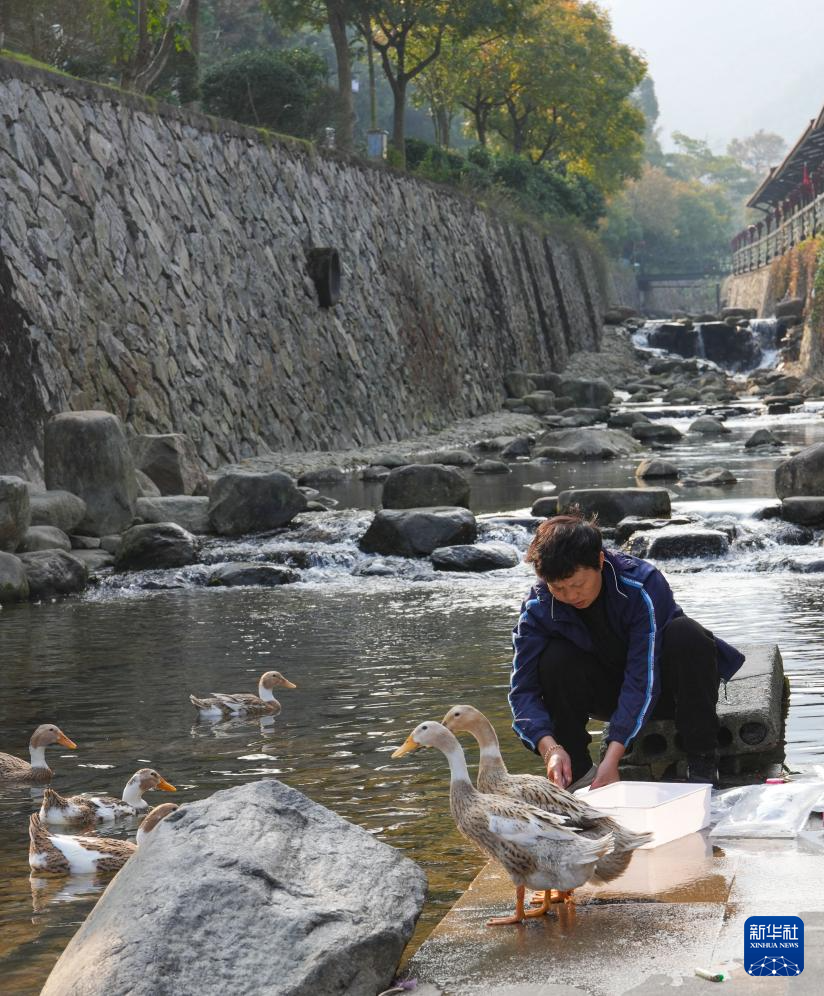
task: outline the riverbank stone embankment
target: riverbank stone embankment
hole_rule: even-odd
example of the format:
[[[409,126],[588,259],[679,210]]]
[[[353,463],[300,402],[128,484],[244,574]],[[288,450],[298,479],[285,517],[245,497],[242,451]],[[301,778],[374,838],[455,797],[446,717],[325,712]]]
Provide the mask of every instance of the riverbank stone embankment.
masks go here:
[[[324,993],[363,996],[387,989],[425,901],[427,882],[423,870],[399,851],[273,778],[231,788],[180,808],[159,825],[112,882],[58,960],[42,991],[43,996],[168,996],[185,993],[213,996],[244,992],[267,996],[316,996]]]
[[[626,327],[605,336],[602,353],[573,355],[573,374],[510,369],[500,379],[502,410],[427,436],[348,451],[264,454],[207,474],[190,439],[183,434],[136,435],[109,411],[65,412],[51,418],[45,428],[45,490],[14,476],[0,477],[0,597],[4,602],[71,594],[115,572],[143,585],[144,572],[184,571],[175,581],[154,576],[146,584],[275,585],[296,582],[313,561],[307,550],[282,551],[283,560],[267,564],[246,538],[274,535],[329,539],[333,516],[336,502],[322,493],[357,477],[379,489],[380,507],[365,519],[355,543],[372,561],[352,563],[353,574],[388,576],[403,568],[385,559],[428,560],[430,571],[496,571],[519,564],[520,552],[494,527],[521,525],[532,531],[544,517],[577,507],[597,516],[607,538],[636,555],[658,559],[723,557],[733,550],[766,542],[771,528],[783,543],[817,543],[824,491],[824,443],[791,453],[769,429],[758,429],[740,446],[742,453],[771,452],[787,456],[775,472],[775,492],[785,503],[764,510],[763,534],[752,536],[745,525],[718,514],[685,513],[673,521],[670,499],[688,490],[722,495],[737,479],[731,468],[716,464],[687,473],[671,458],[686,438],[706,440],[707,447],[730,435],[727,419],[783,405],[792,411],[823,386],[771,369],[735,377],[701,358],[654,354],[633,347]],[[525,464],[553,473],[554,467],[637,458],[637,487],[578,487],[535,498],[528,517],[499,516],[495,523],[480,522],[470,509],[472,481],[486,473],[507,474]],[[312,517],[325,512],[325,526],[312,531]],[[813,570],[819,562],[806,559],[798,569]],[[580,376],[581,366],[601,376]],[[681,416],[680,429],[666,419]]]

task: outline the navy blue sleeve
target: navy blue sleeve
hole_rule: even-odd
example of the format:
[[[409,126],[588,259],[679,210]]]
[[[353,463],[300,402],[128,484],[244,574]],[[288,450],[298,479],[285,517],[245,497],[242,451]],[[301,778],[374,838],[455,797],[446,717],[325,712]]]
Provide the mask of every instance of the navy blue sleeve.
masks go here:
[[[660,693],[660,651],[663,626],[675,610],[674,598],[668,584],[661,573],[656,570],[647,579],[644,584],[622,577],[621,581],[637,589],[638,594],[630,621],[628,653],[624,679],[616,709],[610,719],[607,741],[620,741],[627,749],[650,715]]]
[[[513,632],[514,657],[512,667],[509,697],[509,702],[513,717],[512,727],[527,748],[537,753],[537,745],[541,738],[554,732],[553,723],[542,698],[537,671],[538,660],[547,643],[547,635],[533,614],[539,603],[533,590],[522,606],[519,620]]]

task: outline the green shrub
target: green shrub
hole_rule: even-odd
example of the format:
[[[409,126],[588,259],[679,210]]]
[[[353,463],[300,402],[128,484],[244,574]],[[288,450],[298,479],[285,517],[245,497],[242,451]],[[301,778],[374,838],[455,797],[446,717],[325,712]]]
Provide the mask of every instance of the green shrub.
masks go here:
[[[304,138],[312,138],[335,119],[336,94],[327,86],[327,65],[321,57],[306,49],[254,51],[239,53],[215,65],[205,74],[201,83],[201,96],[206,113]]]

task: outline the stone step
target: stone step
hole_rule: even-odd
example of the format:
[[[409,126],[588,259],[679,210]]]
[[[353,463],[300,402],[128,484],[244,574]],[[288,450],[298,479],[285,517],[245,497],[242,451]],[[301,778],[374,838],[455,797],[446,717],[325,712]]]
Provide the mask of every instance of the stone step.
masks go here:
[[[783,740],[785,684],[782,660],[778,646],[772,643],[739,646],[746,659],[740,670],[719,692],[718,714],[720,723],[719,748],[724,770],[737,771],[742,767],[727,760],[745,755],[768,755]],[[647,778],[651,772],[656,777],[681,775],[685,757],[676,736],[674,721],[669,720],[652,720],[645,725],[622,761],[622,767],[644,769],[635,772],[636,777]]]

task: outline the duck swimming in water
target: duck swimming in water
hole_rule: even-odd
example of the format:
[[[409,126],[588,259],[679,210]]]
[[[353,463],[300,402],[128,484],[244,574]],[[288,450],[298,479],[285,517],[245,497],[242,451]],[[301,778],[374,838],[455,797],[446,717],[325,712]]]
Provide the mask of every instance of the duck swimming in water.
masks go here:
[[[30,816],[29,834],[30,838],[29,864],[33,871],[55,874],[85,874],[101,872],[114,872],[120,869],[135,852],[161,820],[177,807],[173,804],[164,804],[153,809],[147,814],[138,831],[137,844],[122,839],[80,835],[51,834],[45,828],[38,814]]]
[[[46,787],[39,815],[42,821],[58,824],[87,823],[109,821],[135,815],[149,808],[142,795],[146,792],[157,789],[168,792],[175,792],[175,788],[156,771],[148,768],[142,768],[135,773],[126,784],[120,799],[113,796],[78,795],[63,797],[50,788]]]
[[[260,677],[258,688],[258,696],[247,693],[212,693],[209,697],[200,698],[190,695],[190,700],[202,717],[211,718],[270,715],[274,716],[280,713],[282,705],[273,697],[272,688],[279,687],[293,689],[298,687],[277,671],[267,671]]]
[[[0,753],[0,781],[10,781],[28,783],[37,783],[52,779],[53,773],[45,761],[45,748],[57,744],[73,750],[78,746],[71,740],[54,724],[44,724],[37,727],[29,741],[30,762],[9,754]]]

